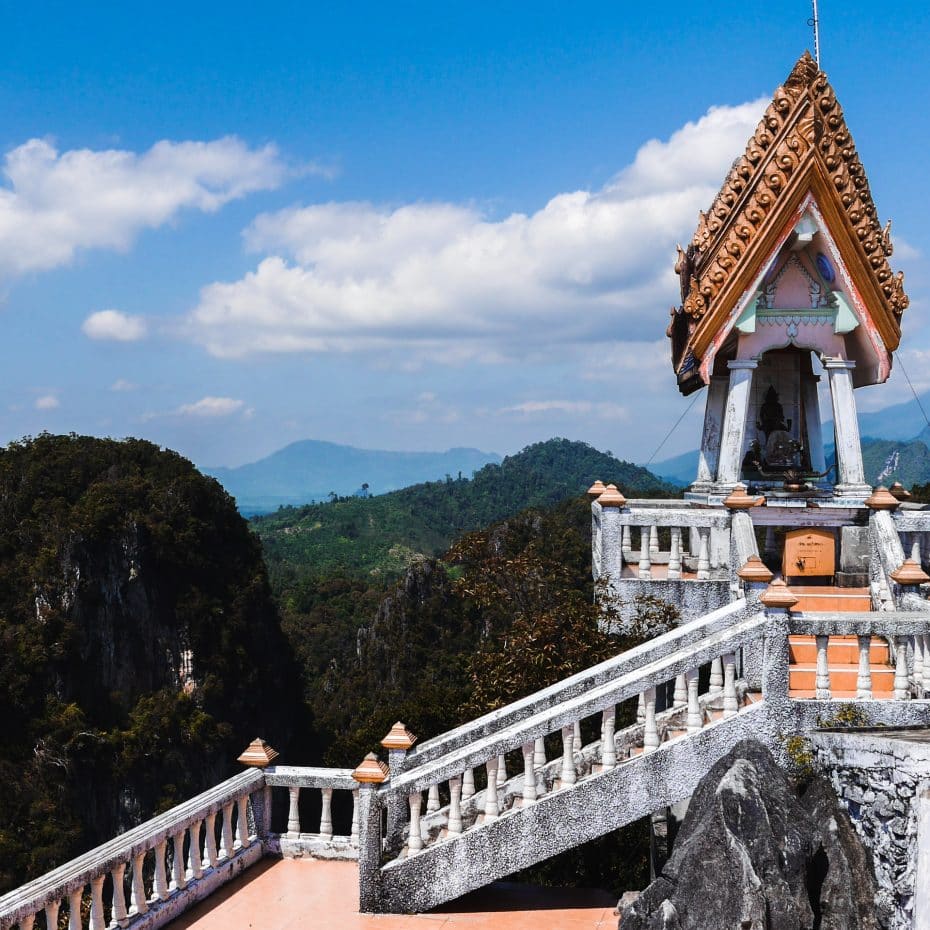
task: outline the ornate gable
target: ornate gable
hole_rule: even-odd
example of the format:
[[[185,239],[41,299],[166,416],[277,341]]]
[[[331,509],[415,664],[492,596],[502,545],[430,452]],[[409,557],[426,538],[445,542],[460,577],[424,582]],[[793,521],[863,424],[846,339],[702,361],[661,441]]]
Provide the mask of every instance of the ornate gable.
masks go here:
[[[672,340],[673,362],[682,392],[688,394],[706,384],[708,369],[705,357],[725,326],[733,324],[733,312],[771,258],[773,252],[789,233],[804,200],[813,196],[850,274],[854,286],[887,352],[893,351],[900,341],[900,318],[909,301],[903,289],[903,272],[893,273],[887,258],[892,254],[889,224],[881,228],[866,176],[832,87],[809,53],[805,52],[773,99],[741,157],[734,164],[708,213],[701,213],[697,229],[686,250],[680,249],[675,269],[681,281],[681,305],[673,310],[668,334]]]

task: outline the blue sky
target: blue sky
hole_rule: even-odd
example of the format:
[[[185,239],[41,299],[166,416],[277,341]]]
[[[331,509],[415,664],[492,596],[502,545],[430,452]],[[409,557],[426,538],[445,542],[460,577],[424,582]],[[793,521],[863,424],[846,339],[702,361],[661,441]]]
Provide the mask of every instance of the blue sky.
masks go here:
[[[687,238],[772,92],[810,41],[809,4],[800,0],[775,8],[763,2],[696,4],[247,4],[4,4],[0,62],[0,158],[0,318],[4,348],[0,441],[47,430],[151,438],[207,466],[248,462],[297,438],[315,438],[391,449],[436,449],[463,444],[505,453],[556,434],[582,439],[631,459],[645,461],[688,403],[675,390],[664,338],[668,307],[676,300],[675,242]],[[863,4],[824,0],[821,6],[823,62],[851,124],[882,218],[893,217],[897,250],[892,264],[905,269],[912,305],[905,319],[904,360],[920,388],[930,388],[925,320],[928,180],[920,153],[927,150],[928,10],[918,3]],[[699,401],[659,458],[693,447],[701,424]],[[888,386],[860,391],[860,404],[872,410],[908,396],[897,375]]]

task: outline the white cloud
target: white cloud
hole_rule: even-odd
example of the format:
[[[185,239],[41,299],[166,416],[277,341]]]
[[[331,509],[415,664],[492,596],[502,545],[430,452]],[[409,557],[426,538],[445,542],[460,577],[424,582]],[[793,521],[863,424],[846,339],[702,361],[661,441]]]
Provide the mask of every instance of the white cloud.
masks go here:
[[[162,226],[186,208],[212,213],[230,201],[256,191],[277,188],[289,173],[273,144],[254,149],[232,136],[210,141],[159,142],[143,153],[120,150],[71,150],[60,153],[50,142],[35,138],[5,153],[2,170],[7,186],[0,186],[0,274],[11,275],[53,268],[69,263],[78,249],[102,248],[126,250],[142,230]]]
[[[229,416],[243,409],[245,401],[228,397],[207,396],[193,403],[181,405],[176,412],[180,415],[209,418]]]
[[[121,393],[135,391],[138,387],[138,385],[125,379],[119,378],[110,386],[109,390],[113,392]]]
[[[691,235],[700,209],[708,207],[730,163],[754,129],[766,102],[761,100],[734,107],[716,107],[663,142],[654,139],[642,146],[633,162],[599,190],[558,194],[536,212],[491,219],[475,207],[448,203],[419,203],[390,208],[356,202],[327,203],[260,215],[244,234],[247,246],[264,254],[254,271],[231,283],[218,282],[203,288],[199,304],[186,319],[186,334],[216,355],[232,357],[261,352],[346,351],[397,346],[409,354],[453,351],[459,357],[501,358],[543,347],[602,340],[653,338],[678,290],[673,271],[675,241]]]
[[[114,309],[109,309],[93,313],[86,318],[82,325],[82,331],[91,339],[102,341],[110,341],[129,342],[142,340],[147,334],[147,325],[143,317],[130,315]],[[125,390],[125,387],[117,389],[113,390]]]
[[[58,397],[53,394],[46,394],[37,398],[34,405],[37,410],[51,410],[56,409],[61,405]]]
[[[612,402],[596,402],[581,400],[542,400],[538,401],[528,401],[502,408],[498,411],[503,414],[518,414],[527,416],[557,413],[579,416],[627,421],[631,419],[629,408],[623,405]]]

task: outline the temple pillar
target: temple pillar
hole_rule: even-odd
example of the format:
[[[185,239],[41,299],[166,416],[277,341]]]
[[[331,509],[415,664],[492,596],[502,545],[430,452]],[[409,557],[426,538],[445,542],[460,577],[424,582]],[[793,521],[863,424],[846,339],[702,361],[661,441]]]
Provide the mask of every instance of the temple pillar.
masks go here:
[[[824,357],[822,362],[828,376],[833,411],[836,453],[836,481],[835,492],[838,496],[857,497],[868,495],[872,489],[865,480],[855,399],[853,394],[852,373],[856,362],[838,358]]]
[[[747,416],[750,398],[753,373],[758,363],[758,359],[734,359],[727,362],[730,373],[724,415],[718,466],[716,480],[721,489],[730,488],[739,481],[744,451]]]
[[[818,389],[819,378],[813,374],[802,378],[801,390],[807,437],[806,438],[811,467],[811,470],[818,473],[826,470]]]
[[[697,475],[694,487],[710,485],[715,481],[719,460],[722,430],[729,383],[729,378],[725,376],[712,376],[708,387],[702,436]]]

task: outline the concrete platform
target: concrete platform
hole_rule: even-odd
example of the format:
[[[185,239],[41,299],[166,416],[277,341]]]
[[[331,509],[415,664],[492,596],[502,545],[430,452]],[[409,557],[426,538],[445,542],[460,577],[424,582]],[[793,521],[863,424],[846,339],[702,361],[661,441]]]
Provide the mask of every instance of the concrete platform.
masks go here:
[[[456,930],[614,930],[617,926],[614,897],[603,890],[553,889],[501,881],[423,915],[360,915],[357,910],[357,865],[352,862],[265,859],[169,925],[172,930],[361,930]]]

